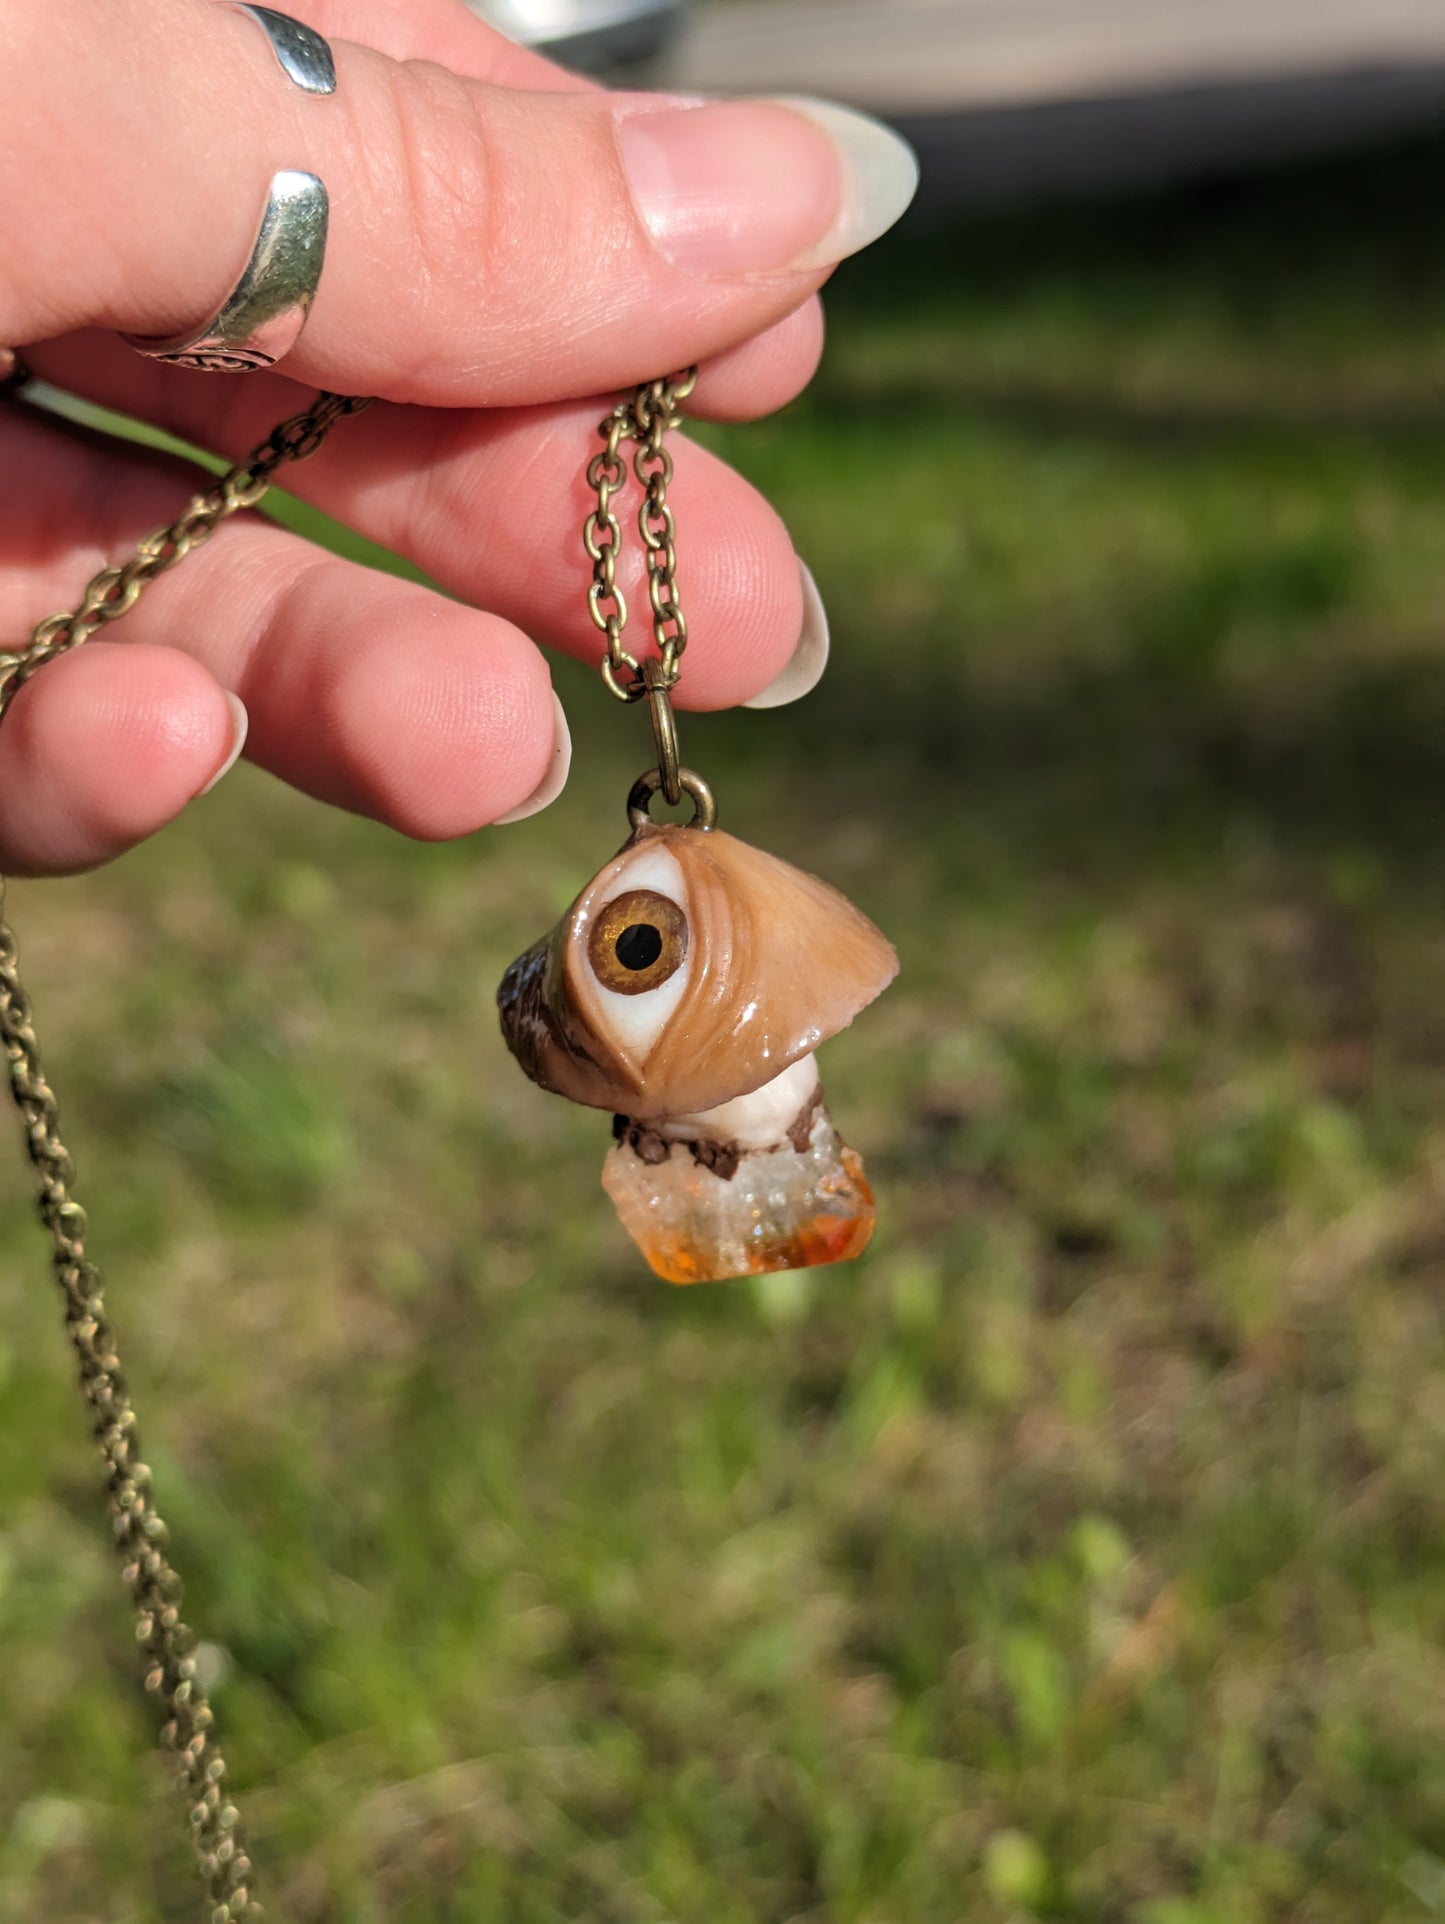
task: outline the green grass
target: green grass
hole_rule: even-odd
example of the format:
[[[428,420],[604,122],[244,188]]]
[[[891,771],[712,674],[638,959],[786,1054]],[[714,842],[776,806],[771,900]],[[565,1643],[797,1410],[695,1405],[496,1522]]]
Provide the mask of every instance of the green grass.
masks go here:
[[[639,1270],[596,1184],[606,1122],[530,1090],[494,1035],[493,980],[607,852],[640,742],[581,670],[558,671],[579,740],[570,796],[538,821],[450,847],[414,848],[241,772],[155,845],[91,879],[16,888],[14,908],[138,1403],[274,1913],[305,1924],[1019,1924],[1407,1924],[1445,1916],[1445,1369],[1445,1031],[1441,1031],[1445,552],[1445,149],[1428,147],[1159,200],[980,221],[891,243],[839,280],[828,365],[813,394],[776,423],[711,435],[779,501],[832,606],[837,652],[825,689],[794,711],[689,723],[688,752],[716,781],[730,827],[837,880],[898,937],[903,979],[825,1058],[833,1105],[880,1187],[884,1220],[863,1263],[762,1285],[671,1292]],[[195,1915],[195,1893],[150,1729],[19,1156],[2,1170],[0,1915],[63,1924],[148,1924]]]

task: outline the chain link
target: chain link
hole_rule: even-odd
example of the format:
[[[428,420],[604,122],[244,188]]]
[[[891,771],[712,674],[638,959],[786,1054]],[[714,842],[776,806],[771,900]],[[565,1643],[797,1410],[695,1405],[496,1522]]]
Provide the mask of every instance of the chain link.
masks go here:
[[[135,555],[123,564],[107,567],[93,576],[77,609],[43,619],[33,630],[25,650],[0,654],[0,720],[18,691],[41,667],[89,639],[100,627],[121,617],[132,608],[145,587],[206,541],[229,516],[257,505],[268,491],[275,473],[285,463],[306,459],[320,448],[336,421],[370,406],[369,399],[323,393],[311,407],[278,425],[269,436],[205,492],[194,497],[178,520],[139,541]]]
[[[209,1901],[207,1924],[232,1924],[261,1917],[237,1809],[224,1792],[226,1768],[214,1731],[214,1715],[196,1679],[194,1635],[181,1616],[183,1585],[168,1557],[168,1532],[151,1499],[151,1473],[141,1457],[136,1416],[126,1387],[104,1301],[102,1275],[86,1254],[87,1216],[71,1194],[74,1167],[60,1137],[57,1103],[43,1073],[28,997],[19,976],[16,939],[4,915],[5,887],[0,877],[0,1027],[12,1096],[24,1122],[26,1150],[40,1177],[38,1212],[52,1240],[54,1274],[104,1470],[104,1489],[145,1664],[145,1685],[162,1707],[161,1742],[175,1757],[194,1852]],[[228,516],[260,503],[280,466],[315,454],[337,421],[370,405],[369,399],[323,393],[311,407],[284,422],[171,524],[142,540],[133,559],[96,574],[76,611],[40,621],[22,653],[0,655],[0,719],[29,676],[128,611],[148,584],[209,538]]]
[[[644,494],[637,521],[644,544],[653,635],[662,667],[653,684],[669,692],[679,679],[681,658],[687,643],[687,624],[678,599],[674,520],[667,498],[674,467],[663,437],[683,419],[679,407],[695,387],[697,371],[694,367],[681,374],[643,384],[599,425],[604,448],[589,463],[586,477],[598,504],[585,523],[584,544],[594,570],[587,602],[593,622],[606,640],[601,675],[611,694],[628,704],[648,697],[649,685],[638,658],[626,650],[623,639],[628,617],[626,598],[615,577],[623,532],[612,507],[613,497],[626,486],[628,469],[621,450],[626,442],[637,443],[631,465]]]

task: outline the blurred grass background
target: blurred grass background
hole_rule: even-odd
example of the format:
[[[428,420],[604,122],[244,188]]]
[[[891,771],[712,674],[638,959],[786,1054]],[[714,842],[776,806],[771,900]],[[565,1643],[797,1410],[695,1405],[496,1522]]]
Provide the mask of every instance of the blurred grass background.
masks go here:
[[[1445,550],[1445,145],[1428,144],[1186,192],[906,232],[838,277],[827,367],[810,396],[772,424],[707,435],[773,495],[821,580],[836,628],[830,677],[799,709],[689,723],[686,752],[717,782],[730,828],[831,877],[897,936],[902,982],[825,1055],[832,1103],[883,1197],[875,1249],[853,1268],[677,1293],[642,1272],[597,1186],[606,1122],[531,1090],[495,1036],[493,981],[610,850],[643,742],[580,668],[557,671],[579,741],[568,797],[537,821],[458,845],[418,849],[240,771],[172,832],[100,876],[13,891],[23,950],[210,1681],[276,1914],[307,1924],[777,1924],[1267,1924],[1402,1924],[1445,1915],[1445,1370],[1445,1032],[1441,1029]],[[192,1916],[196,1895],[151,1730],[18,1150],[2,1164],[0,1917],[147,1924]]]

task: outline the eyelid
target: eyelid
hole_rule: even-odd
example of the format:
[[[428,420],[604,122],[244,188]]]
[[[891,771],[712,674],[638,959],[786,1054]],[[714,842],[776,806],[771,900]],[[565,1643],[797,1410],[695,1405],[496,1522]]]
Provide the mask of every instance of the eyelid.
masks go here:
[[[646,1087],[646,1063],[682,1007],[694,977],[705,962],[691,910],[691,883],[667,838],[660,834],[628,849],[599,879],[590,900],[579,899],[580,914],[573,920],[567,934],[564,967],[568,993],[583,1033],[595,1037],[599,1049],[615,1064],[618,1080],[631,1085],[635,1102]],[[597,972],[588,945],[597,922],[621,898],[644,891],[662,897],[681,915],[688,927],[687,952],[680,966],[660,985],[645,992],[629,994],[610,988]]]

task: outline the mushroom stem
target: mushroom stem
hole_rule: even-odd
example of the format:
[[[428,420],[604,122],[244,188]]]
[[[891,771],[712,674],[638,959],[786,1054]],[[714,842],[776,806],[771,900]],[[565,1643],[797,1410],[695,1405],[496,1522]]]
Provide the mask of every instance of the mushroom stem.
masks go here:
[[[816,1057],[809,1054],[757,1089],[703,1112],[657,1120],[651,1125],[659,1135],[673,1141],[713,1140],[732,1144],[745,1151],[780,1146],[816,1097],[820,1080]]]

